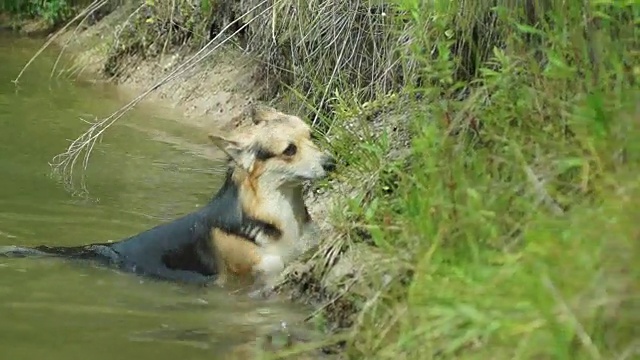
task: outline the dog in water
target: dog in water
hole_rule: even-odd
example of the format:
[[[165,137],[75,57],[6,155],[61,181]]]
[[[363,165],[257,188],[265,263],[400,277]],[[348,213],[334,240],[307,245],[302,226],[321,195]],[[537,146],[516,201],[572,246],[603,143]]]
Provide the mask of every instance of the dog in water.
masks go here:
[[[30,248],[11,246],[0,249],[0,255],[17,257],[34,256],[50,256],[81,260],[90,260],[125,271],[164,280],[202,284],[213,282],[223,284],[228,276],[253,276],[257,284],[270,288],[287,263],[297,254],[295,250],[303,235],[314,226],[303,199],[302,185],[304,181],[324,178],[337,167],[333,157],[319,149],[312,141],[310,127],[298,117],[284,114],[274,109],[254,106],[249,113],[253,123],[235,139],[211,134],[209,139],[228,155],[228,168],[224,184],[208,204],[195,212],[117,242],[68,247],[42,245]]]

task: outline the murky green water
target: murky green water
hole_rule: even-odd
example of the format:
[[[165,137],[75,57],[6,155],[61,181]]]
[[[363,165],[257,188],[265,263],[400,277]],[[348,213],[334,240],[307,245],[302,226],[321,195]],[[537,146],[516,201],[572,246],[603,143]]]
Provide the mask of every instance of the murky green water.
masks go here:
[[[189,139],[195,146],[204,145],[206,137],[159,115],[169,112],[150,107],[130,113],[107,133],[91,161],[87,181],[92,196],[98,198],[99,202],[89,202],[73,197],[51,176],[48,161],[88,127],[79,117],[103,117],[127,102],[114,89],[65,79],[51,80],[49,76],[57,51],[46,54],[30,67],[17,87],[11,82],[42,41],[15,38],[0,32],[0,245],[66,244],[73,245],[119,239],[183,214],[206,202],[220,184],[219,165],[188,152],[189,146],[172,146],[153,139],[153,134],[159,131]],[[285,303],[250,300],[247,296],[216,288],[198,289],[151,281],[101,268],[49,259],[0,259],[0,349],[3,359],[176,359],[217,359],[230,347],[255,339],[256,335],[284,321],[294,323],[307,314]]]

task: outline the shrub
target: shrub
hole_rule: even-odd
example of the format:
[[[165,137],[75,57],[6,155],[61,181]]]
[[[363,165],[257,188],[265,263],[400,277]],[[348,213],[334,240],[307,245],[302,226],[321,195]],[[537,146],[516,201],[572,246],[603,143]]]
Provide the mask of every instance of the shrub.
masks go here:
[[[74,1],[60,0],[4,0],[0,6],[0,11],[28,18],[40,18],[46,21],[49,25],[54,26],[66,21],[69,20],[74,12],[74,8],[78,5]]]

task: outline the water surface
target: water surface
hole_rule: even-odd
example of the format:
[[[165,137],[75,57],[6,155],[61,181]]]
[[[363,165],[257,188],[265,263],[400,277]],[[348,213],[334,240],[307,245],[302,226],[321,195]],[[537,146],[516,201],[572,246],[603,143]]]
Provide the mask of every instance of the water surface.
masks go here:
[[[191,211],[208,200],[221,183],[219,163],[193,154],[187,146],[171,146],[156,139],[158,133],[172,135],[196,147],[207,138],[167,117],[171,113],[152,104],[131,112],[107,133],[93,155],[87,175],[87,184],[91,196],[100,201],[88,201],[72,196],[50,173],[49,161],[88,127],[80,118],[104,117],[128,101],[110,86],[93,87],[90,83],[66,78],[49,78],[57,51],[45,52],[28,70],[17,85],[11,82],[43,41],[15,37],[0,32],[0,212],[0,245],[22,245],[55,244],[74,245],[120,239]],[[251,300],[245,295],[218,288],[200,289],[152,281],[102,268],[52,259],[0,259],[0,347],[3,359],[154,359],[214,359],[233,346],[255,339],[256,335],[285,321],[293,324],[307,313],[283,302]]]

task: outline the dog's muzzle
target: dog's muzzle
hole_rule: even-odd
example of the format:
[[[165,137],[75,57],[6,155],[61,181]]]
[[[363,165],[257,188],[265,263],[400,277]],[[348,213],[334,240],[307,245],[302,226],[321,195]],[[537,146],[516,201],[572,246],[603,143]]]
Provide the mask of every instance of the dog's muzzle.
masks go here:
[[[332,172],[336,170],[337,164],[336,159],[330,155],[325,155],[322,160],[322,167],[324,171],[328,173]]]

